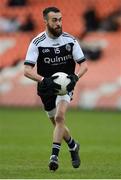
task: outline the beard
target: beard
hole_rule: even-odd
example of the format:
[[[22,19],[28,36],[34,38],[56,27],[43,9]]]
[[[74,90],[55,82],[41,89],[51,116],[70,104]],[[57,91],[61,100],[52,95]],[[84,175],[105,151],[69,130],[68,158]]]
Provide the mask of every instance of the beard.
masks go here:
[[[52,28],[48,23],[47,25],[48,31],[55,37],[59,37],[62,33],[62,27],[59,26],[54,29],[55,28]]]

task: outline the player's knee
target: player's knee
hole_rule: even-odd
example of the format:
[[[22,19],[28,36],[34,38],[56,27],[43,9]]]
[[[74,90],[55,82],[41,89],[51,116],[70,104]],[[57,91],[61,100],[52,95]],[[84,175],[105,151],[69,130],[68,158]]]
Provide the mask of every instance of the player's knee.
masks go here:
[[[61,124],[65,123],[64,122],[64,116],[60,115],[57,115],[55,118],[55,122]]]

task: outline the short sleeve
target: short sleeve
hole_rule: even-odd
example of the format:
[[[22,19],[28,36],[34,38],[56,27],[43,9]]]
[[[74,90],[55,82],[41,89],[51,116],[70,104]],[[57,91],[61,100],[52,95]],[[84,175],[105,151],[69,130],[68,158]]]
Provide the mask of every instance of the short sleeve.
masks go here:
[[[81,48],[77,40],[74,40],[73,52],[73,56],[74,60],[78,63],[84,62],[86,60]]]
[[[31,42],[28,48],[25,60],[24,64],[27,65],[29,65],[34,66],[36,63],[38,58],[38,54],[39,54],[37,46],[32,42]]]

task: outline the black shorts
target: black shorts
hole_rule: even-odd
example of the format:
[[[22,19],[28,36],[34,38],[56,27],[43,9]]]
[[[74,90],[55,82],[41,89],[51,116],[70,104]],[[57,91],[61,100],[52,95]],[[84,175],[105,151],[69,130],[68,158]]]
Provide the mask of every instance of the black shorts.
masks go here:
[[[50,111],[56,107],[56,101],[57,95],[50,96],[48,95],[39,95],[41,99],[44,106],[44,108],[46,111]]]
[[[44,108],[46,111],[50,111],[54,109],[55,107],[56,109],[56,98],[58,100],[59,95],[57,98],[57,95],[49,96],[51,95],[41,95],[39,94],[40,97],[44,106]],[[66,97],[63,96],[64,100],[68,100],[66,101],[69,102],[72,100],[73,92],[69,92],[69,94],[68,92]]]

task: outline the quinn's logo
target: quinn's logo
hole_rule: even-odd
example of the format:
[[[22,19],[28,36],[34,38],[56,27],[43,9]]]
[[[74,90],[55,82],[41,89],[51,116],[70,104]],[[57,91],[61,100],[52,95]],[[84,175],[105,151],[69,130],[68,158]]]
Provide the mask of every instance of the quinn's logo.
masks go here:
[[[55,65],[57,63],[58,64],[62,63],[60,64],[64,63],[69,60],[72,59],[72,55],[65,55],[67,56],[60,57],[56,56],[53,58],[48,57],[44,58],[44,63]]]

